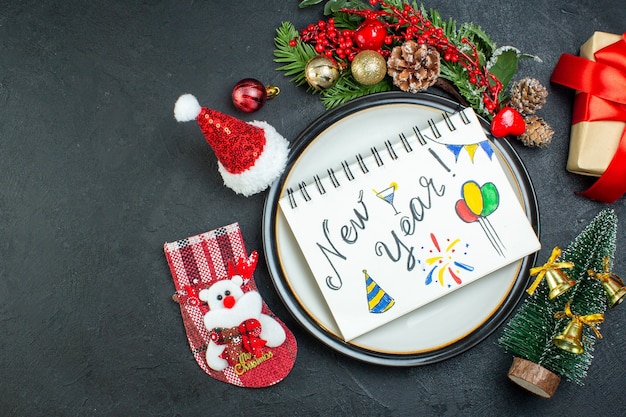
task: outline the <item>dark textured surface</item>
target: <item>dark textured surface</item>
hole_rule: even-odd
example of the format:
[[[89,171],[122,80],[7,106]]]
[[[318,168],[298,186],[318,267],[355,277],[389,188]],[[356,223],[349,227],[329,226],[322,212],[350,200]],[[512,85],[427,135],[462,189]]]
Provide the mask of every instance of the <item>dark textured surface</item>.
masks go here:
[[[319,18],[320,8],[298,10],[297,1],[41,1],[5,1],[0,4],[0,359],[0,416],[229,416],[425,415],[452,416],[625,415],[623,395],[626,389],[626,306],[609,312],[584,387],[563,381],[553,400],[541,399],[508,382],[506,374],[512,359],[495,344],[501,329],[470,351],[439,364],[410,368],[386,368],[358,362],[333,352],[302,330],[281,304],[262,260],[255,279],[269,306],[295,333],[300,351],[293,371],[280,385],[260,390],[247,390],[216,382],[201,371],[190,354],[177,305],[171,299],[174,288],[162,251],[163,243],[239,221],[249,249],[262,250],[261,225],[264,194],[243,198],[222,187],[214,156],[195,127],[177,124],[172,115],[173,104],[180,93],[193,92],[202,104],[236,115],[229,98],[231,87],[241,78],[254,77],[283,88],[280,96],[254,115],[240,118],[266,120],[291,139],[324,111],[318,99],[288,83],[272,61],[274,29],[286,19],[301,27]],[[552,146],[538,151],[515,144],[534,181],[542,219],[542,260],[554,245],[566,246],[603,206],[573,194],[591,184],[591,179],[565,172],[573,92],[548,84],[551,72],[561,52],[577,53],[580,45],[596,30],[619,33],[625,30],[626,14],[622,0],[516,1],[469,0],[427,2],[445,17],[478,23],[500,45],[510,44],[542,58],[544,63],[523,62],[519,74],[536,77],[550,89],[549,103],[541,113],[556,131]],[[620,226],[615,271],[626,275],[624,228]],[[625,199],[612,205],[622,223],[626,218]]]

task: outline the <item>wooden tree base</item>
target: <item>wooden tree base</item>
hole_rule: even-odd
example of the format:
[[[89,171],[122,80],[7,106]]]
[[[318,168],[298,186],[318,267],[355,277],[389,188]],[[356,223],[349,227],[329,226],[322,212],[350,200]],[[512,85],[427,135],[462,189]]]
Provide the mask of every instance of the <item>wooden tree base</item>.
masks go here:
[[[515,357],[508,373],[508,377],[517,384],[531,392],[544,398],[551,398],[555,392],[560,382],[560,377],[556,374],[530,361],[521,358]]]

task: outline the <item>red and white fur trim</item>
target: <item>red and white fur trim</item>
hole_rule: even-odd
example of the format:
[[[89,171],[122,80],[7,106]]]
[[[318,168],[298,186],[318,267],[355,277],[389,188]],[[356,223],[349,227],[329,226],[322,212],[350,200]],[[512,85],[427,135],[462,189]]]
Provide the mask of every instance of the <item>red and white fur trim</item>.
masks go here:
[[[274,180],[282,173],[285,167],[288,155],[289,149],[287,140],[278,133],[273,126],[263,121],[252,121],[248,123],[263,130],[265,135],[266,143],[262,153],[259,156],[254,165],[242,173],[236,174],[228,172],[218,161],[218,169],[223,179],[225,185],[231,188],[236,192],[245,196],[249,196],[264,190],[269,187]]]

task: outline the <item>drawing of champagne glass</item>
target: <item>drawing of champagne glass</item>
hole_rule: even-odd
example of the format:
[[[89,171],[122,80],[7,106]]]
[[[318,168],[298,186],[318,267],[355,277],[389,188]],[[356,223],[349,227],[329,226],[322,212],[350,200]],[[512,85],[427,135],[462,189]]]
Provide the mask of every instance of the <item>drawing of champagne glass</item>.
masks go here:
[[[379,198],[391,205],[394,210],[396,215],[400,213],[393,204],[395,192],[398,188],[398,184],[392,181],[388,187],[379,192],[374,189],[372,190],[376,195]]]
[[[499,206],[499,194],[495,185],[490,182],[486,183],[481,187],[474,181],[470,180],[463,184],[461,192],[462,198],[457,201],[455,207],[457,215],[466,223],[478,222],[490,242],[499,255],[504,256],[504,246],[497,233],[488,218]]]

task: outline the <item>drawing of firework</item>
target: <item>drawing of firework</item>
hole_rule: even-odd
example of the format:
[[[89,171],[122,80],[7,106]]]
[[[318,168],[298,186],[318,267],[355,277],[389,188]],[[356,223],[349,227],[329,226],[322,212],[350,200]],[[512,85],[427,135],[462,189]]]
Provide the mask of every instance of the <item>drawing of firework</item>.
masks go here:
[[[461,251],[457,250],[462,243],[458,238],[451,241],[449,238],[446,247],[441,245],[435,235],[431,232],[430,237],[435,249],[430,251],[433,255],[425,259],[426,264],[431,268],[426,277],[425,284],[428,285],[436,281],[443,287],[445,286],[446,276],[451,277],[456,284],[462,285],[462,271],[466,271],[470,272],[474,270],[474,267],[461,262],[457,259]],[[447,287],[451,287],[450,283]]]

